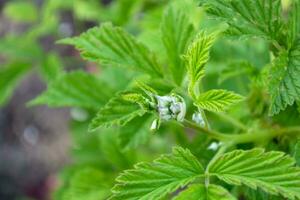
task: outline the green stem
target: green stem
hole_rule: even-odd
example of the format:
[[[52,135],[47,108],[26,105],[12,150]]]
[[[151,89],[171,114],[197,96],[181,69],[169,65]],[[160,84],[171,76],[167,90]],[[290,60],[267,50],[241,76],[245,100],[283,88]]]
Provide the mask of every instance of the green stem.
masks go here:
[[[184,123],[185,126],[199,131],[205,133],[212,138],[216,139],[220,141],[227,141],[225,140],[229,139],[227,134],[223,134],[216,131],[211,130],[204,127],[202,127],[193,122],[189,121],[190,120],[185,120]]]
[[[218,151],[210,161],[207,166],[205,170],[205,186],[208,187],[210,182],[209,177],[210,177],[209,172],[210,166],[224,153],[228,147],[232,145],[231,143],[226,143],[224,144],[220,147]]]
[[[205,133],[210,137],[225,143],[239,144],[244,143],[259,142],[257,141],[269,140],[275,137],[277,137],[283,135],[287,135],[300,134],[300,127],[292,127],[275,130],[267,131],[262,131],[254,133],[234,134],[227,134],[221,133],[217,131],[210,130],[204,127],[202,127],[190,121],[186,120],[185,119],[184,124],[185,126],[199,131]]]

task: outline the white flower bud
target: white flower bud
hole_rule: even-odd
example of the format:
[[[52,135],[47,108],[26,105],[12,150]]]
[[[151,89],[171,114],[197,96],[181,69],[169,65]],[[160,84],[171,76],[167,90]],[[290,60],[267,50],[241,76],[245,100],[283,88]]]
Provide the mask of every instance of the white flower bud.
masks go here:
[[[205,126],[205,122],[201,113],[199,112],[197,112],[192,115],[192,120],[196,123],[203,127]]]
[[[151,130],[157,130],[159,126],[159,124],[158,119],[155,119],[152,123],[150,129]]]
[[[207,149],[215,151],[218,149],[221,144],[222,143],[212,142],[208,147]]]

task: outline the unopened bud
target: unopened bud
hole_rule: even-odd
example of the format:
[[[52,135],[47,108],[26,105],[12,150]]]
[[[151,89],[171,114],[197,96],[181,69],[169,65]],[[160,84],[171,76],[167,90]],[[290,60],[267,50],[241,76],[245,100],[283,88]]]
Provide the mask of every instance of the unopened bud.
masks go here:
[[[178,121],[183,121],[186,113],[186,105],[184,100],[181,96],[174,94],[167,96],[160,96],[156,95],[157,103],[157,110],[159,114],[160,119],[163,120],[167,121],[173,119],[177,120]]]
[[[206,126],[205,125],[205,122],[201,113],[199,112],[197,112],[192,115],[192,120],[196,123],[200,125],[202,127]]]

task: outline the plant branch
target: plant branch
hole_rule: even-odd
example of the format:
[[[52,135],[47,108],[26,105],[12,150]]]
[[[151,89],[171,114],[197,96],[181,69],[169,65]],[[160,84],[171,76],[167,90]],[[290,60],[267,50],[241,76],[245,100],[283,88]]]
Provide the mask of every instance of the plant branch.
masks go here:
[[[265,140],[269,140],[275,137],[285,135],[300,134],[300,127],[292,127],[275,130],[267,131],[259,131],[255,133],[234,134],[226,134],[218,132],[219,131],[210,130],[204,127],[202,127],[198,125],[197,124],[187,120],[184,120],[184,125],[190,128],[192,128],[201,132],[205,133],[210,137],[225,143],[230,143],[234,144],[247,143],[260,141]]]

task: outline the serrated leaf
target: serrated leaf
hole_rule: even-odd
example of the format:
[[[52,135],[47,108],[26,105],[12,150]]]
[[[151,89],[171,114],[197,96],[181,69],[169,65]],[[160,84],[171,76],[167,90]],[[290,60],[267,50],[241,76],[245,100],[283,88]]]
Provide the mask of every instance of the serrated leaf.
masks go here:
[[[84,169],[79,171],[72,176],[74,177],[71,177],[70,184],[66,191],[63,193],[63,197],[62,200],[103,200],[107,198],[109,193],[109,188],[107,183],[107,179],[100,171],[93,169],[87,168],[89,169]]]
[[[299,80],[300,74],[300,39],[296,46],[289,52],[284,51],[280,53],[280,55],[276,58],[272,64],[271,69],[269,73],[270,78],[269,85],[269,91],[271,98],[271,103],[269,111],[269,114],[272,115],[278,114],[280,111],[286,109],[287,106],[294,104],[295,100],[300,100],[300,78]]]
[[[209,187],[205,187],[205,185],[199,184],[194,184],[196,185],[191,185],[189,188],[182,192],[176,197],[175,196],[174,200],[236,200],[236,198],[230,194],[227,190],[220,186],[215,185],[211,184],[207,186]]]
[[[42,65],[41,63],[40,71],[42,76],[46,81],[50,82],[54,80],[64,73],[63,70],[63,64],[61,58],[55,53],[49,53],[45,58],[43,61]]]
[[[126,93],[122,94],[122,98],[127,101],[134,103],[136,103],[141,106],[144,110],[150,110],[150,104],[148,99],[141,94],[139,93],[134,93],[130,92],[132,93]]]
[[[300,197],[300,168],[295,166],[295,160],[281,152],[274,151],[266,152],[262,149],[257,148],[245,151],[243,150],[236,150],[222,155],[210,166],[209,171],[210,175],[214,175],[229,184],[237,185],[241,185],[243,184],[253,189],[260,188],[266,192],[275,195],[281,195],[286,198],[294,200]]]
[[[239,193],[241,197],[242,195],[245,199],[254,200],[283,200],[283,198],[278,196],[271,195],[258,188],[257,190],[254,190],[245,186],[240,186],[242,187],[238,187],[240,192]]]
[[[73,45],[78,49],[79,49],[83,57],[84,58],[90,61],[98,62],[102,64],[114,66],[120,66],[133,69],[139,71],[146,73],[152,76],[162,77],[162,71],[160,67],[154,54],[148,50],[145,46],[137,41],[133,36],[126,32],[121,28],[112,26],[110,23],[106,23],[99,27],[93,28],[84,33],[78,37],[72,38],[68,38],[60,41],[60,43],[68,44]]]
[[[12,63],[2,68],[0,68],[0,106],[6,103],[8,99],[9,99],[13,92],[13,91],[20,81],[23,76],[27,73],[30,68],[30,65],[25,63],[19,63],[15,62],[17,63]]]
[[[300,141],[299,139],[294,148],[294,153],[293,157],[294,157],[298,166],[300,166]]]
[[[249,37],[257,36],[265,38],[271,40],[275,40],[280,36],[283,25],[281,18],[282,13],[281,12],[281,0],[200,0],[201,6],[205,7],[206,12],[212,17],[223,22],[225,22],[229,25],[229,29],[226,31],[229,35],[241,37]]]
[[[33,105],[47,104],[48,106],[55,107],[70,106],[88,108],[97,109],[106,103],[109,99],[114,91],[106,84],[102,81],[94,76],[81,71],[75,71],[61,76],[54,81],[49,85],[47,90],[35,99],[28,104]]]
[[[125,125],[136,117],[144,115],[146,111],[136,104],[125,100],[122,96],[123,95],[119,95],[115,97],[114,97],[102,108],[100,110],[92,121],[89,126],[89,131],[93,131],[101,127],[103,127],[124,126]]]
[[[163,155],[151,163],[140,163],[136,165],[134,169],[125,171],[116,179],[117,183],[113,189],[113,193],[112,200],[154,200],[161,199],[166,195],[171,193],[193,181],[199,176],[204,173],[203,167],[201,165],[193,155],[187,150],[178,147],[173,149],[173,153],[169,155]]]
[[[194,32],[194,28],[188,16],[180,10],[173,7],[166,8],[166,10],[162,19],[161,27],[162,39],[165,48],[168,56],[169,63],[169,67],[175,82],[180,85],[185,73],[184,63],[180,56],[185,53],[186,47]]]
[[[200,108],[208,110],[214,112],[222,112],[226,110],[232,105],[241,101],[243,98],[242,96],[229,91],[214,89],[216,90],[211,90],[202,94],[198,96],[196,102],[194,104]]]
[[[202,31],[196,36],[196,37],[189,47],[185,55],[183,56],[186,62],[187,71],[189,76],[190,82],[192,84],[194,84],[201,79],[204,74],[204,65],[208,62],[209,58],[209,52],[215,40],[215,34],[207,34],[206,32]]]

